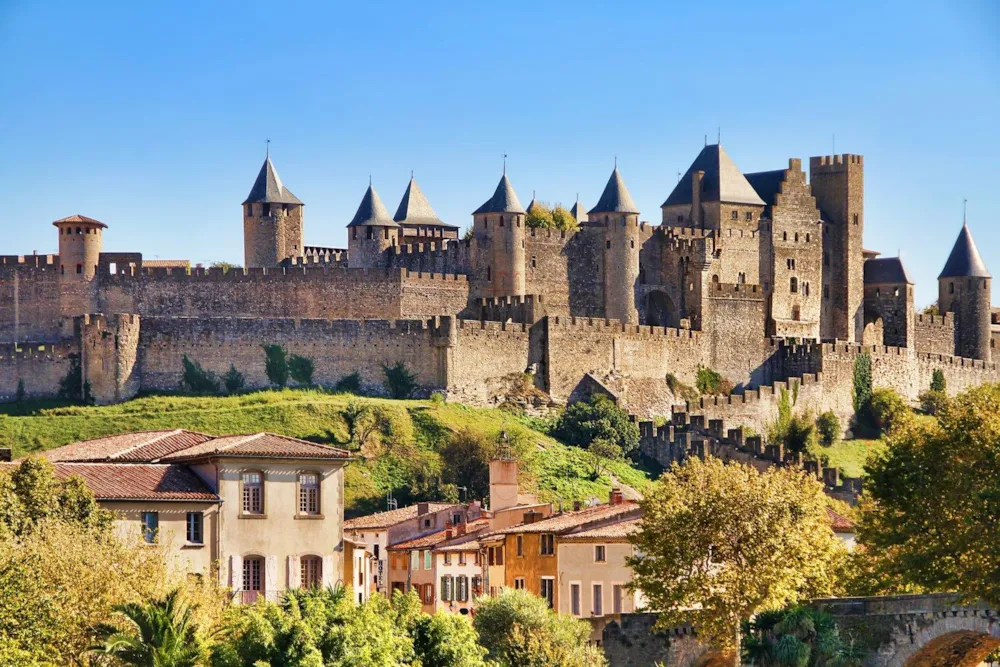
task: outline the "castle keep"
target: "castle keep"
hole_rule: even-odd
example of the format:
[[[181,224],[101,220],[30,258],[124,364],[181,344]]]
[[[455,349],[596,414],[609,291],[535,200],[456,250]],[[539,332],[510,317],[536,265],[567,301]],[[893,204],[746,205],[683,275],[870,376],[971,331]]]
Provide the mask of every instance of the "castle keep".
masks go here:
[[[720,145],[706,145],[665,199],[658,224],[643,221],[616,165],[594,208],[572,207],[579,226],[574,232],[532,227],[506,171],[490,197],[472,213],[472,227],[463,239],[458,226],[442,221],[412,177],[393,216],[370,184],[349,224],[347,249],[310,246],[305,242],[305,204],[285,186],[268,156],[242,206],[245,267],[226,270],[144,260],[140,253],[104,251],[105,223],[78,214],[56,221],[59,255],[0,256],[0,400],[12,400],[20,382],[30,396],[53,396],[75,365],[99,402],[121,401],[141,391],[177,389],[185,355],[220,375],[233,363],[251,387],[267,385],[261,346],[274,343],[315,360],[315,381],[328,385],[357,370],[370,390],[379,390],[383,363],[406,362],[426,391],[439,390],[456,399],[482,404],[497,402],[528,372],[536,388],[560,403],[597,390],[613,394],[636,415],[670,414],[680,408],[667,376],[692,384],[699,367],[711,367],[733,382],[737,393],[682,408],[709,418],[756,423],[772,414],[775,383],[798,383],[805,406],[850,414],[853,358],[870,353],[876,386],[892,386],[911,399],[927,388],[934,370],[944,371],[950,391],[1000,378],[991,356],[998,329],[991,306],[991,278],[965,225],[939,275],[939,316],[915,312],[912,283],[900,258],[884,258],[862,247],[864,220],[864,160],[859,154],[812,157],[806,174],[800,159],[789,159],[787,168],[744,174]]]

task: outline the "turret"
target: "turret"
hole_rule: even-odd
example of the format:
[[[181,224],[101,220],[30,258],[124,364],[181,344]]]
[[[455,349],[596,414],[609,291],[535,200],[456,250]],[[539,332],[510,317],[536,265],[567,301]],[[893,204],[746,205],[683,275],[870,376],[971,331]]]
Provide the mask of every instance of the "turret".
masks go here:
[[[303,254],[303,214],[304,204],[284,186],[268,156],[262,166],[251,190],[243,205],[245,264],[247,268],[275,267]]]
[[[989,361],[991,357],[990,343],[991,335],[991,277],[980,255],[967,224],[964,224],[938,280],[939,284],[939,295],[938,304],[941,313],[953,312],[955,320],[955,355]]]
[[[426,239],[432,240],[439,239],[458,239],[458,227],[446,223],[439,218],[411,173],[411,178],[393,218],[401,226],[400,243],[411,243]]]
[[[641,244],[639,232],[639,213],[616,166],[597,204],[589,213],[589,223],[593,226],[604,226],[604,302],[606,318],[637,324],[638,316],[636,305],[635,290],[639,274],[639,255]]]
[[[484,296],[523,296],[525,292],[525,212],[505,171],[492,197],[473,213],[477,257],[476,278],[486,287],[479,292]]]
[[[103,230],[108,226],[97,220],[78,214],[52,222],[59,234],[60,311],[64,317],[72,317],[93,311],[92,287],[91,283],[96,276],[102,245]]]
[[[387,266],[388,260],[386,253],[391,248],[397,248],[399,244],[400,225],[389,215],[373,187],[370,183],[355,215],[348,225],[349,249],[348,261],[351,268],[374,268]]]

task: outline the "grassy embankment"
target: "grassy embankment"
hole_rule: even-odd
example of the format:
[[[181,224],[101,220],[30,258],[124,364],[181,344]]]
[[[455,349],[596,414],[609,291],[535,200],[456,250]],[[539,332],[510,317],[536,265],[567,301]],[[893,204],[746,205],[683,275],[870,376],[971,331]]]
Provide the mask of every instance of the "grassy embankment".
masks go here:
[[[391,455],[373,449],[348,466],[344,487],[348,512],[370,511],[384,508],[386,493],[391,490],[401,504],[441,494],[442,485],[422,477],[447,477],[449,462],[439,452],[449,435],[467,429],[489,439],[504,431],[521,443],[522,492],[534,492],[544,501],[606,499],[612,483],[610,475],[640,491],[649,483],[650,474],[625,463],[608,463],[608,470],[593,480],[585,451],[568,446],[531,427],[529,421],[503,411],[421,400],[397,401],[330,393],[319,390],[289,389],[223,397],[147,396],[113,406],[85,407],[36,402],[0,405],[0,446],[12,446],[17,457],[80,440],[133,431],[181,428],[218,435],[267,431],[339,446],[349,446],[348,431],[342,415],[350,402],[359,401],[383,409],[412,424],[413,438]]]

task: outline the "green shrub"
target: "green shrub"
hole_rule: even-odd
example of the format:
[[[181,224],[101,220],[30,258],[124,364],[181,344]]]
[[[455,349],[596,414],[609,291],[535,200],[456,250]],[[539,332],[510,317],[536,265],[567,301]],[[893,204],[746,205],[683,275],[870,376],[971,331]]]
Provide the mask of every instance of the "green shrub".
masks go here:
[[[314,371],[314,362],[309,358],[295,354],[288,356],[288,370],[290,375],[297,383],[305,385],[312,384],[312,379]]]
[[[907,402],[894,390],[887,388],[878,388],[873,391],[868,404],[867,413],[872,425],[880,431],[887,434],[911,418],[912,414]]]
[[[596,394],[588,401],[575,403],[566,408],[560,416],[554,431],[555,436],[567,443],[586,448],[598,439],[615,444],[627,455],[637,448],[639,441],[639,433],[638,426],[630,418],[627,412],[615,404],[610,398],[603,394]]]
[[[703,394],[730,394],[733,390],[733,384],[719,373],[707,367],[700,366],[697,372],[696,379],[696,389]]]
[[[871,356],[866,352],[859,355],[855,358],[853,372],[853,405],[855,413],[860,413],[863,409],[867,405],[872,394],[872,363]]]
[[[698,391],[694,388],[682,382],[672,373],[668,373],[666,377],[666,382],[668,387],[675,397],[687,401],[695,401],[698,397]]]
[[[552,211],[544,205],[535,202],[535,204],[530,212],[528,212],[525,219],[525,223],[528,228],[538,228],[551,229],[555,227]]]
[[[920,394],[919,398],[922,410],[932,415],[938,415],[943,408],[948,405],[950,399],[945,391],[928,390]]]
[[[407,411],[400,408],[385,406],[375,407],[372,414],[382,445],[386,452],[397,452],[408,449],[414,439],[414,429],[412,420]]]
[[[219,381],[217,376],[210,371],[204,370],[198,362],[190,360],[185,354],[182,358],[183,370],[181,384],[190,392],[198,394],[218,393],[219,389]]]
[[[289,376],[289,372],[287,354],[285,350],[282,346],[275,344],[263,346],[265,354],[265,372],[270,382],[274,385],[281,387],[286,386]]]
[[[349,393],[357,395],[361,394],[361,377],[359,372],[355,371],[339,379],[335,385],[334,389],[336,392]]]
[[[245,379],[242,373],[237,370],[233,364],[231,364],[230,368],[223,377],[223,383],[228,393],[235,393],[245,389]]]
[[[827,411],[820,414],[816,420],[816,427],[818,434],[820,443],[824,446],[828,447],[833,445],[839,440],[841,433],[841,429],[840,420],[834,412]]]
[[[410,372],[404,362],[399,361],[391,366],[383,363],[383,369],[385,377],[384,385],[391,398],[398,399],[406,399],[410,397],[417,388],[416,374]]]
[[[946,380],[942,370],[940,369],[935,369],[932,374],[932,377],[930,385],[930,390],[937,392],[945,392],[946,388]]]
[[[359,448],[365,445],[375,427],[375,423],[370,405],[356,400],[351,400],[341,414],[348,431],[349,441],[356,444]]]

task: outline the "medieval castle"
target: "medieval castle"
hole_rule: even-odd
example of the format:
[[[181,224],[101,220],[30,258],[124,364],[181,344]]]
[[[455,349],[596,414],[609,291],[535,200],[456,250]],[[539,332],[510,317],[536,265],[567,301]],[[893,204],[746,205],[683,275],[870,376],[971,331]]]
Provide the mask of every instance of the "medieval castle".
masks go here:
[[[327,385],[356,370],[371,390],[380,390],[383,364],[404,361],[426,389],[476,404],[494,403],[530,372],[536,388],[559,403],[598,389],[613,394],[636,415],[669,414],[679,408],[667,376],[691,384],[700,366],[717,370],[737,387],[733,395],[703,398],[686,410],[753,425],[769,417],[778,383],[798,383],[797,402],[850,415],[853,360],[866,351],[872,358],[874,384],[894,387],[911,399],[927,388],[934,370],[944,371],[949,391],[1000,378],[990,353],[1000,332],[991,309],[991,280],[967,227],[963,227],[939,277],[940,316],[915,312],[912,282],[899,258],[883,258],[864,248],[864,162],[859,154],[811,157],[808,178],[799,159],[790,159],[786,169],[743,174],[720,145],[706,145],[664,201],[659,225],[642,221],[617,166],[594,208],[572,207],[580,228],[573,232],[528,227],[526,211],[505,172],[492,196],[474,212],[470,235],[441,220],[412,178],[393,216],[370,186],[348,227],[347,250],[305,245],[303,202],[284,185],[268,157],[242,206],[245,268],[191,268],[187,262],[145,261],[140,253],[104,252],[105,224],[79,214],[56,221],[59,255],[0,256],[0,398],[12,401],[20,383],[27,396],[53,396],[75,364],[98,402],[122,401],[141,391],[177,389],[185,355],[220,375],[233,364],[253,387],[267,386],[261,345],[278,343],[315,361],[315,382]]]

